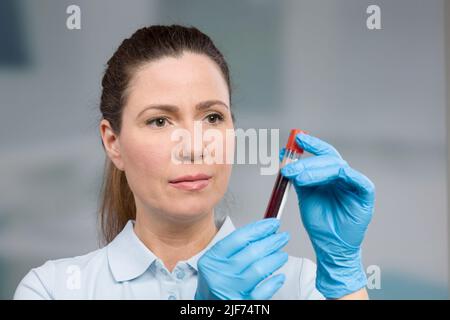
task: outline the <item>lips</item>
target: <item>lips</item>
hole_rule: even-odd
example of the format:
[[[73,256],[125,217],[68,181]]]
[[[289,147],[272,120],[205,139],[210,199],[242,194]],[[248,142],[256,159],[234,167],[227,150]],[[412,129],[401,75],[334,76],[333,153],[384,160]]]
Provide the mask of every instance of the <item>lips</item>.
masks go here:
[[[211,177],[211,176],[204,174],[197,174],[195,175],[187,175],[179,177],[175,179],[170,180],[169,183],[172,186],[178,189],[193,191],[200,190],[204,188],[209,184]]]

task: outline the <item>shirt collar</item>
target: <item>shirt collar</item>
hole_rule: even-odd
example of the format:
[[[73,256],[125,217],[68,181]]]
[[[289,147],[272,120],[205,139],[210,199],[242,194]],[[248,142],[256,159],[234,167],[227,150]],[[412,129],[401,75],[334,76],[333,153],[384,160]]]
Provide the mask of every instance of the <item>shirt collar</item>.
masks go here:
[[[116,237],[107,247],[108,260],[110,269],[116,281],[118,282],[131,280],[138,277],[143,274],[158,257],[148,248],[144,244],[136,235],[133,228],[135,221],[129,220],[122,231]],[[227,216],[216,234],[207,246],[200,252],[185,261],[188,264],[197,272],[197,263],[199,259],[209,248],[235,230],[235,228],[229,216]]]

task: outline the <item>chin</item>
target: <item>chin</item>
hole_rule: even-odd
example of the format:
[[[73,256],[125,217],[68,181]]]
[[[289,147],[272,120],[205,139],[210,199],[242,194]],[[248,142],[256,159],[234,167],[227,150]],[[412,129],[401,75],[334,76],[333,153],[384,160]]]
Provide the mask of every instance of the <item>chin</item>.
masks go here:
[[[213,206],[207,205],[203,202],[203,203],[199,200],[194,201],[186,201],[179,204],[171,204],[170,208],[167,212],[175,219],[182,220],[192,220],[190,219],[201,217],[208,214],[213,210]]]

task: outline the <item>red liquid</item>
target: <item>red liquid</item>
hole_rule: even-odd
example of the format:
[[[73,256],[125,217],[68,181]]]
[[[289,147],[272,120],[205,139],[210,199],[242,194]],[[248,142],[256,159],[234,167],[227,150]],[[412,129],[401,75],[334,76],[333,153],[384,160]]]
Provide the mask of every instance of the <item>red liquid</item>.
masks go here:
[[[264,218],[276,218],[282,202],[283,197],[289,181],[289,179],[285,177],[279,172],[274,186],[268,206],[265,213]]]

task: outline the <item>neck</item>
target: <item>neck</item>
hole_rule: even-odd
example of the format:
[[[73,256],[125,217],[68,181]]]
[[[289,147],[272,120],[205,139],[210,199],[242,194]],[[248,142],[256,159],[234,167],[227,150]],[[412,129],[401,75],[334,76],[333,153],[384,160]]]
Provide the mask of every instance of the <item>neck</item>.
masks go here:
[[[134,230],[139,239],[158,257],[163,261],[166,267],[170,272],[175,267],[178,261],[186,260],[203,250],[217,233],[217,229],[214,222],[214,212],[195,220],[187,222],[182,220],[182,222],[170,220],[163,215],[157,215],[146,213],[141,214],[137,211],[136,218],[136,222],[134,226]]]

